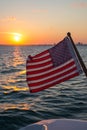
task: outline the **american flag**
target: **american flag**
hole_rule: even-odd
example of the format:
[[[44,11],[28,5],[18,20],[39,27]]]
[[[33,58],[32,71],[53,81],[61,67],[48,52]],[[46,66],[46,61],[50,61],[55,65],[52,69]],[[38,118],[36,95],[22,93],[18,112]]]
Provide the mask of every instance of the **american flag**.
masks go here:
[[[72,44],[68,38],[67,36],[66,38],[53,47],[38,54],[34,56],[28,56],[26,66],[26,76],[28,85],[30,89],[30,92],[38,92],[40,91],[48,88],[55,85],[70,79],[71,78],[72,78],[79,75],[82,71],[77,57],[72,46]]]

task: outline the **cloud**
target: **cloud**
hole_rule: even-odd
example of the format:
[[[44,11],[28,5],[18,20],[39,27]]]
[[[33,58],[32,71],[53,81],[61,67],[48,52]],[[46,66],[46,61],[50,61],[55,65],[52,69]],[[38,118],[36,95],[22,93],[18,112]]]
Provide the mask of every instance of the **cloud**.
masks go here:
[[[45,9],[36,9],[31,11],[34,13],[47,13],[49,11]]]
[[[7,20],[10,21],[16,21],[17,20],[15,16],[10,16],[10,18],[9,16]]]
[[[9,22],[18,23],[23,23],[25,21],[19,20],[14,16],[9,16],[5,18],[2,18],[0,21],[0,22],[4,23],[8,22],[11,23]]]
[[[87,2],[76,2],[71,5],[75,8],[87,8]]]
[[[7,22],[16,21],[17,20],[15,16],[9,16],[0,20],[2,22]]]

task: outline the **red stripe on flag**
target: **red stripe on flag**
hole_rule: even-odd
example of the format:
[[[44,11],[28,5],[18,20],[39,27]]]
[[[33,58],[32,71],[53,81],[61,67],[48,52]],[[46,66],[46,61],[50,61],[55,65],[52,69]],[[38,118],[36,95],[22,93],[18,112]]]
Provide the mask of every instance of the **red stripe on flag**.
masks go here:
[[[72,72],[76,70],[76,67],[63,73],[55,76],[53,75],[50,79],[49,76],[46,78],[49,78],[41,81],[38,81],[37,83],[38,78],[36,81],[35,79],[36,83],[33,83],[34,81],[31,83],[31,80],[29,84],[30,87],[34,87],[37,86],[42,85],[49,82],[50,84],[50,81],[53,81],[60,78],[64,77],[64,75],[67,75]]]
[[[38,68],[46,66],[52,63],[51,61],[46,61],[48,62],[40,63],[39,65],[39,63],[35,65],[31,65],[27,66],[27,70],[31,71],[31,68],[33,71],[34,68]]]
[[[31,65],[32,67],[33,63],[37,63],[36,62],[40,63],[38,62],[43,61],[50,58],[50,55],[47,55],[47,56],[40,58],[35,59],[33,58],[28,62],[30,67]]]
[[[35,92],[39,92],[40,91],[48,88],[60,83],[70,79],[74,77],[79,75],[78,71],[77,73],[74,74],[70,76],[67,76],[67,77],[60,80],[54,83],[52,83],[50,84],[39,88],[33,89],[30,87],[30,92],[35,93]]]
[[[53,65],[51,63],[51,65],[45,68],[43,66],[43,69],[39,70],[39,72],[44,73],[42,72],[47,71],[51,69]],[[34,71],[27,71],[26,74],[28,75],[37,74],[38,73],[38,70]]]

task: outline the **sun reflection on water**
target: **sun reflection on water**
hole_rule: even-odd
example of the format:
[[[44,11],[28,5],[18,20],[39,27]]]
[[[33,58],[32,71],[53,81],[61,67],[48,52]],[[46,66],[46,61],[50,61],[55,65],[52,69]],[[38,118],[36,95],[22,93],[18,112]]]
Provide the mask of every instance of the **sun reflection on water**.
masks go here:
[[[27,88],[26,79],[26,63],[25,54],[26,53],[22,52],[23,50],[24,49],[19,46],[13,46],[15,47],[6,48],[6,52],[4,56],[3,57],[4,61],[1,61],[5,64],[1,67],[3,68],[2,70],[2,74],[0,79],[1,87],[0,85],[1,89],[0,87],[1,91],[1,95],[4,97],[1,99],[0,106],[0,112],[11,110],[12,110],[12,111],[16,109],[21,110],[28,110],[32,107],[33,103],[32,104],[30,100],[30,103],[26,101],[25,103],[24,99],[26,98],[27,93],[29,90],[28,86]]]
[[[32,104],[24,103],[13,104],[11,103],[3,103],[1,106],[0,104],[1,108],[0,106],[0,111],[14,110],[16,109],[23,110],[29,110],[32,106],[34,104],[30,103]]]
[[[20,47],[16,46],[15,48],[14,46],[13,57],[13,58],[11,62],[12,62],[12,66],[17,67],[15,66],[19,65],[23,64],[24,60],[22,56],[22,51],[21,53]]]
[[[25,61],[22,51],[21,47],[19,46],[15,46],[10,48],[12,49],[9,51],[9,54],[7,54],[8,58],[7,63],[9,64],[5,64],[5,68],[6,67],[3,72],[1,78],[1,82],[2,86],[1,86],[3,90],[3,93],[6,94],[11,93],[9,92],[23,91],[27,91],[28,89],[28,87],[26,85],[26,74]]]
[[[5,86],[3,87],[4,91],[4,92],[2,93],[7,94],[11,92],[15,92],[24,91],[28,91],[28,87],[23,87],[11,86]]]

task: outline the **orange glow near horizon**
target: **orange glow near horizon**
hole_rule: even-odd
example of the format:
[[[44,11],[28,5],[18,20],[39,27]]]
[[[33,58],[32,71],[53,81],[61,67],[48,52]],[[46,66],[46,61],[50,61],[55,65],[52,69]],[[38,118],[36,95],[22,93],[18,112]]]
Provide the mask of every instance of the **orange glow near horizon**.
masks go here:
[[[50,44],[55,42],[55,38],[53,35],[53,38],[50,34],[46,33],[48,34],[44,33],[46,34],[41,34],[41,32],[36,32],[38,33],[34,32],[35,33],[32,32],[31,34],[29,33],[30,34],[26,33],[27,34],[23,33],[11,32],[2,32],[0,38],[0,43],[3,45],[18,45],[16,46],[21,45],[28,45],[43,44]]]
[[[28,33],[21,32],[23,33],[19,32],[21,33],[17,32],[0,32],[0,44],[5,45],[14,45],[12,46],[16,45],[14,46],[28,45],[47,44],[52,44],[60,42],[67,34],[67,31],[65,34],[64,31],[61,35],[61,33],[59,34],[52,32],[54,33],[47,31],[46,33],[45,31],[41,32],[40,30],[37,32],[32,33],[34,32],[32,31],[29,32],[25,31]],[[71,35],[72,33],[72,37],[75,43],[81,42],[82,43],[86,43],[86,39],[87,40],[84,36],[82,36],[79,38],[79,35],[76,34],[72,32]],[[80,39],[82,41],[77,40]]]
[[[21,34],[22,33],[10,32],[3,32],[1,33],[0,31],[1,36],[0,34],[0,44],[5,45],[24,45],[26,40],[25,35]]]

